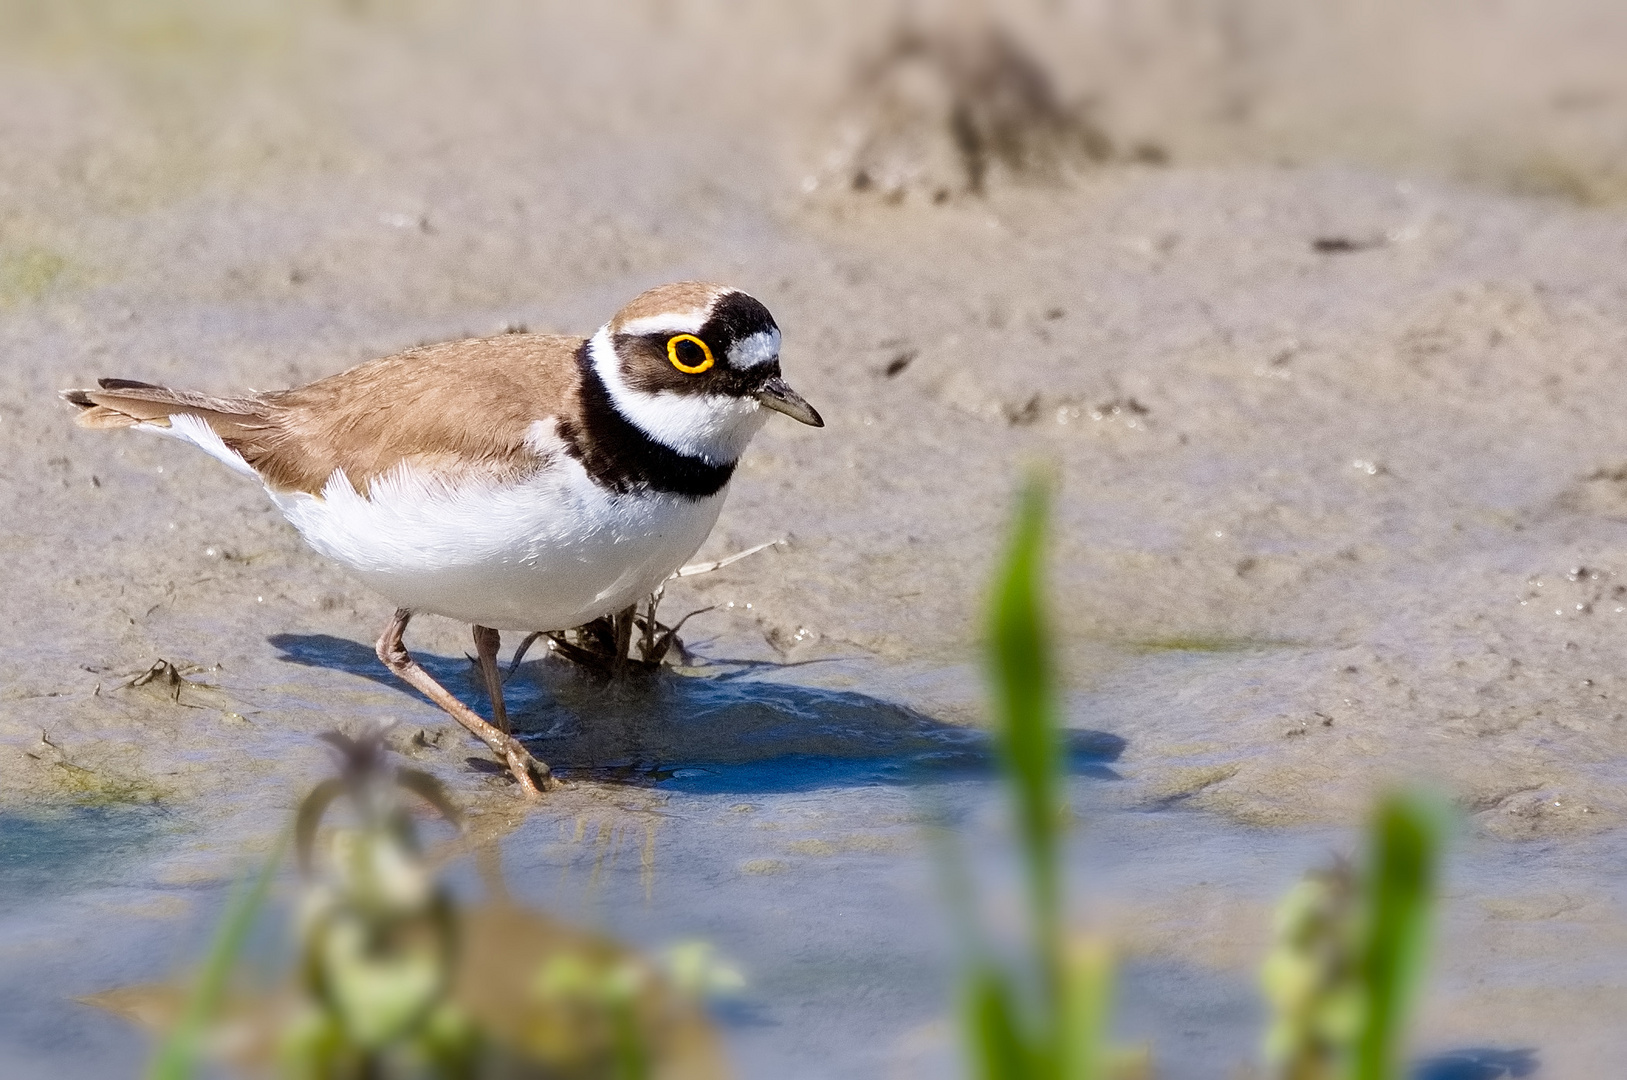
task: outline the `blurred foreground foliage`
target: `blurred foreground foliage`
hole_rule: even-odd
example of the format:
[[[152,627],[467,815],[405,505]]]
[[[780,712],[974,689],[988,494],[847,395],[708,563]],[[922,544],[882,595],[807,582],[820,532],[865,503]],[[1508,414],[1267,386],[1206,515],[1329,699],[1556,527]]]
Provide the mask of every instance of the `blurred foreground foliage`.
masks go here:
[[[1262,987],[1273,1012],[1266,1038],[1265,1053],[1285,1080],[1384,1080],[1401,1075],[1402,1035],[1426,956],[1428,926],[1446,814],[1431,798],[1394,794],[1379,803],[1369,828],[1369,849],[1365,880],[1350,863],[1340,860],[1328,870],[1313,872],[1289,893],[1278,909],[1275,944],[1261,972]]]
[[[972,1074],[984,1080],[1100,1080],[1152,1076],[1149,1051],[1119,1051],[1108,1040],[1114,970],[1109,943],[1096,937],[1067,935],[1063,922],[1061,833],[1068,814],[1063,793],[1065,755],[1056,701],[1056,682],[1041,597],[1044,548],[1048,514],[1048,484],[1036,475],[1022,490],[1008,553],[995,581],[987,636],[997,741],[1021,845],[1028,895],[1030,973],[1036,991],[1026,996],[1019,989],[1024,984],[991,957],[979,940],[963,980],[963,1025]]]
[[[1113,981],[1111,951],[1105,940],[1066,933],[1063,923],[1061,825],[1069,819],[1063,791],[1065,759],[1052,657],[1042,598],[1049,483],[1034,475],[1022,490],[1007,554],[996,578],[990,612],[988,647],[998,742],[1022,852],[1029,903],[1029,965],[1027,981],[1013,976],[976,946],[964,976],[963,1029],[971,1073],[982,1080],[1099,1080],[1152,1076],[1150,1050],[1128,1051],[1113,1046],[1109,1036]],[[1279,909],[1274,947],[1262,970],[1262,983],[1272,1012],[1264,1049],[1274,1071],[1285,1080],[1388,1080],[1401,1076],[1402,1038],[1424,960],[1446,814],[1435,801],[1415,795],[1393,795],[1380,802],[1369,828],[1369,856],[1363,873],[1343,860],[1328,871],[1313,873],[1292,890]]]
[[[699,943],[682,944],[656,960],[502,899],[471,907],[457,904],[425,855],[405,796],[421,797],[454,824],[459,816],[438,781],[424,772],[387,766],[380,737],[353,740],[335,733],[327,738],[343,755],[340,776],[321,782],[300,805],[292,835],[306,883],[300,893],[296,923],[298,960],[295,978],[257,989],[233,977],[251,928],[263,912],[286,840],[250,887],[235,891],[208,956],[189,992],[170,984],[124,988],[92,997],[95,1003],[167,1033],[148,1072],[149,1080],[184,1080],[209,1061],[241,1073],[316,1080],[544,1078],[563,1080],[708,1080],[728,1074],[719,1039],[705,1015],[705,996],[738,987],[741,979]],[[318,845],[319,828],[334,803],[346,802],[349,817]]]

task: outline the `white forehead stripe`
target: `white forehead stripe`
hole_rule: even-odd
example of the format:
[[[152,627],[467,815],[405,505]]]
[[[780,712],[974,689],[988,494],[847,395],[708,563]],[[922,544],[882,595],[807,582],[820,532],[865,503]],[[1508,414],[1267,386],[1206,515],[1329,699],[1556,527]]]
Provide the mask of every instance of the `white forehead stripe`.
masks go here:
[[[618,328],[618,333],[633,336],[662,333],[684,333],[697,334],[704,325],[709,313],[705,309],[688,312],[668,312],[630,320]]]
[[[728,351],[728,364],[738,369],[746,369],[775,361],[779,355],[781,336],[777,329],[757,332],[739,341]]]

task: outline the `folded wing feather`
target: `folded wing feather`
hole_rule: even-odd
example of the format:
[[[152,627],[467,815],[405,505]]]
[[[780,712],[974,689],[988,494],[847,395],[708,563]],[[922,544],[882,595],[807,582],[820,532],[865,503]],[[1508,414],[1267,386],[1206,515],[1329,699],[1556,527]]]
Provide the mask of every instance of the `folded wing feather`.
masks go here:
[[[64,391],[63,397],[81,410],[76,421],[89,429],[141,427],[185,439],[240,471],[251,471],[272,489],[319,494],[335,472],[342,472],[360,494],[392,469],[419,465],[447,478],[471,474],[510,479],[540,463],[526,436],[533,421],[556,416],[574,404],[578,379],[574,355],[581,339],[538,335],[509,335],[425,347],[374,361],[297,389],[229,398],[167,388],[131,380],[102,378],[97,389]]]

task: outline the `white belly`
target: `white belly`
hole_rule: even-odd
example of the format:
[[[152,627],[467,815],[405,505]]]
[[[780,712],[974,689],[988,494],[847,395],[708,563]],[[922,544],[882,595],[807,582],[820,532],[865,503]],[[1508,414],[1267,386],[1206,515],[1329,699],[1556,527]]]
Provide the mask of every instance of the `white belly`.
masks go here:
[[[502,630],[561,630],[578,626],[643,600],[692,556],[708,536],[721,509],[727,489],[699,501],[660,493],[614,495],[593,484],[578,462],[561,454],[529,480],[501,486],[488,484],[449,489],[410,470],[397,471],[373,485],[370,497],[359,496],[341,474],[331,479],[320,496],[272,492],[273,500],[314,549],[346,566],[366,584],[399,606]]]

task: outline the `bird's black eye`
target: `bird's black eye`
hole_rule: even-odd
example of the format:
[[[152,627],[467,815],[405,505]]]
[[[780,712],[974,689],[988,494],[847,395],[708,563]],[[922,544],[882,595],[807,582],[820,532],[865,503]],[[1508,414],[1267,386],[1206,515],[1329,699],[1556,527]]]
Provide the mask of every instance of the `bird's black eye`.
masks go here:
[[[698,374],[706,371],[714,365],[714,356],[708,345],[698,337],[688,334],[679,334],[670,338],[667,344],[667,350],[670,362],[679,370],[687,374]]]

